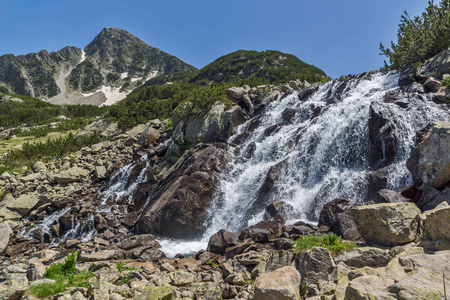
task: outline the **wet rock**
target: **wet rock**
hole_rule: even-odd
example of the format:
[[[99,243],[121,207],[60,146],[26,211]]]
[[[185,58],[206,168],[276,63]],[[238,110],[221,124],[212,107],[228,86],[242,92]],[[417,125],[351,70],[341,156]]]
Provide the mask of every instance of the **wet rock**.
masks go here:
[[[282,233],[282,224],[276,220],[272,221],[262,221],[256,224],[245,229],[240,233],[239,238],[240,240],[244,240],[250,238],[256,242],[268,242],[270,238],[276,237],[280,237]]]
[[[414,203],[407,202],[405,203],[373,204],[374,205],[361,206],[352,208],[352,214],[361,235],[366,242],[382,245],[397,245],[407,243],[413,241],[416,237],[418,226],[418,216],[421,212]]]
[[[272,272],[267,273],[263,274],[257,278],[255,282],[254,299],[257,300],[273,300],[271,299],[285,300],[300,299],[299,290],[301,277],[298,271],[293,267],[289,266],[278,269]]]
[[[352,203],[349,201],[345,199],[339,198],[337,198],[325,204],[322,209],[320,213],[318,224],[318,227],[323,226],[327,226],[331,229],[335,226],[337,221],[336,219],[338,214],[343,212],[346,211],[352,207]]]
[[[267,220],[273,220],[280,217],[284,220],[285,210],[284,205],[285,207],[285,203],[283,201],[279,201],[279,202],[272,203],[266,206],[266,208],[264,214],[264,219]]]
[[[168,171],[164,177],[156,187],[145,208],[143,213],[137,222],[138,232],[147,233],[157,233],[172,237],[184,238],[184,239],[198,236],[202,234],[204,227],[204,223],[206,216],[206,210],[209,206],[217,184],[219,180],[219,174],[224,168],[226,163],[229,159],[229,155],[225,149],[225,145],[221,144],[212,144],[208,145],[200,145],[193,149],[186,151],[173,167]]]
[[[223,229],[221,229],[221,230],[212,236],[211,236],[208,244],[207,251],[223,255],[224,254],[227,247],[234,246],[236,245],[238,240],[239,235],[240,234],[236,233],[229,232]]]
[[[432,210],[439,206],[440,205],[445,202],[445,203],[450,204],[450,188],[447,188],[442,191],[441,191],[429,201],[427,201],[428,203],[423,206],[423,210],[425,211]]]
[[[377,203],[394,203],[405,202],[408,200],[400,194],[394,191],[386,189],[381,189],[377,194],[377,199],[374,201]]]
[[[448,154],[450,150],[450,122],[436,122],[433,126],[423,138],[421,142],[414,148],[406,163],[407,167],[410,171],[415,181],[422,182],[435,188],[443,188],[450,179],[450,158]]]
[[[305,222],[299,221],[294,224],[294,226],[292,226],[291,231],[292,234],[296,234],[305,235],[310,234],[317,230],[317,227],[311,224],[309,224]]]
[[[373,143],[374,147],[372,147],[371,152],[372,159],[374,163],[383,160],[392,161],[395,157],[397,142],[395,139],[394,127],[392,121],[390,117],[392,114],[387,106],[382,106],[376,103],[372,103],[370,107],[370,114],[368,127],[369,129],[369,138]]]
[[[135,211],[131,211],[125,216],[122,222],[125,226],[131,227],[134,226],[137,220],[138,216]]]
[[[414,185],[409,185],[411,186],[404,187],[401,191],[401,195],[410,200],[410,202],[411,202],[415,203],[420,209],[420,207],[417,203],[421,197],[422,191],[419,189]]]
[[[431,76],[429,77],[428,77],[423,85],[424,89],[426,93],[434,93],[439,91],[439,90],[442,86],[442,82],[439,80]]]
[[[351,213],[350,208],[354,206],[347,200],[338,198],[324,205],[324,206],[320,214],[318,226],[326,226],[330,228],[330,231],[348,240],[357,241],[361,239],[361,236]]]
[[[296,112],[295,110],[290,108],[286,108],[282,113],[282,119],[287,122],[292,122],[296,114]]]
[[[403,87],[411,84],[415,81],[414,76],[412,69],[408,69],[400,73],[400,74],[398,82],[399,86]]]

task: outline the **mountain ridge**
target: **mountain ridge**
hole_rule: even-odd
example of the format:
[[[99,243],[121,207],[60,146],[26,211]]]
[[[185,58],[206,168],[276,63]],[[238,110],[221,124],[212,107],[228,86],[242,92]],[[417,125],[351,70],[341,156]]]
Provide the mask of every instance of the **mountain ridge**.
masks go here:
[[[125,98],[127,94],[147,80],[159,74],[168,74],[175,71],[194,72],[196,68],[161,50],[150,46],[125,30],[111,27],[106,27],[83,49],[68,46],[49,54],[47,50],[17,56],[10,54],[0,56],[0,86],[5,91],[40,98],[55,104],[111,104]]]

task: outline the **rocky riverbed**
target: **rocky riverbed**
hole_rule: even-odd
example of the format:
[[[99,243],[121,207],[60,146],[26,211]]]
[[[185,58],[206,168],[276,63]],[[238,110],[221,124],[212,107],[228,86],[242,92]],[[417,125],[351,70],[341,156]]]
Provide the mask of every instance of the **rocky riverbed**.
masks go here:
[[[328,202],[317,196],[308,215],[317,223],[299,221],[286,223],[292,205],[273,192],[284,166],[280,163],[270,168],[257,192],[258,206],[262,207],[264,220],[233,233],[222,229],[210,237],[207,249],[192,253],[181,253],[169,258],[160,247],[161,238],[196,238],[202,234],[208,221],[208,209],[229,162],[239,155],[228,151],[228,146],[241,144],[263,121],[264,114],[271,103],[285,99],[291,93],[300,102],[321,91],[319,86],[296,81],[280,86],[243,87],[229,89],[229,97],[237,104],[227,110],[223,104],[214,105],[208,114],[186,121],[173,114],[172,129],[167,121],[154,120],[125,132],[120,131],[115,124],[101,120],[85,128],[80,135],[100,130],[108,140],[82,149],[78,152],[51,162],[38,162],[25,174],[5,173],[0,176],[0,185],[5,191],[0,202],[0,299],[35,298],[27,291],[31,285],[50,281],[42,278],[45,269],[53,263],[60,262],[72,251],[80,251],[77,268],[94,272],[89,287],[73,288],[52,297],[56,299],[323,299],[444,299],[445,274],[450,274],[450,124],[448,120],[448,90],[437,83],[448,71],[447,60],[438,56],[420,69],[407,71],[399,76],[399,87],[395,93],[387,93],[383,102],[393,104],[392,112],[379,105],[371,105],[368,137],[371,144],[367,196],[359,201],[338,198]],[[397,163],[401,146],[397,122],[388,118],[394,110],[420,107],[426,109],[427,105],[440,108],[439,115],[445,120],[431,123],[417,133],[415,146],[406,162],[413,181],[399,192],[388,189],[390,167]],[[333,232],[360,246],[341,253],[334,253],[318,246],[300,253],[293,244],[301,236]],[[331,83],[326,106],[313,109],[307,117],[314,125],[317,116],[341,103],[345,91],[378,74],[368,73],[350,78],[346,77]],[[297,111],[285,108],[281,114],[282,122],[264,131],[263,136],[268,136],[293,123]],[[247,131],[236,136],[234,130],[247,121]]]

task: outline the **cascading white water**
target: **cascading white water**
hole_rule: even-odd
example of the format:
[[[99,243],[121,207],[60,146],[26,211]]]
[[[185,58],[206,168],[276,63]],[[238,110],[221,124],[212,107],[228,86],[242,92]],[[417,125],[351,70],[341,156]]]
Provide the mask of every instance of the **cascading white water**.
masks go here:
[[[148,165],[148,155],[146,154],[140,158],[137,162],[133,162],[120,168],[114,177],[110,181],[104,192],[100,194],[103,199],[101,205],[105,205],[107,201],[110,197],[114,196],[119,199],[125,196],[132,197],[136,191],[138,184],[143,183],[147,179],[146,174],[146,167],[144,167],[136,179],[128,185],[128,179],[133,170],[136,165],[144,161],[146,162],[146,166]]]
[[[221,229],[236,232],[263,219],[264,208],[266,204],[277,201],[283,201],[286,205],[288,223],[294,223],[299,220],[310,222],[318,217],[321,207],[325,203],[339,197],[345,198],[354,202],[362,202],[367,192],[367,176],[371,171],[369,159],[369,121],[371,105],[377,105],[388,110],[395,137],[398,141],[395,160],[389,165],[388,188],[398,190],[412,181],[405,163],[413,146],[416,133],[430,122],[440,120],[450,120],[449,114],[434,103],[426,99],[414,98],[406,110],[393,103],[384,103],[385,93],[398,91],[398,74],[382,74],[378,73],[360,80],[350,80],[342,94],[341,101],[327,106],[327,94],[335,89],[335,81],[321,85],[317,92],[305,101],[299,101],[297,93],[272,101],[256,128],[244,141],[236,146],[232,146],[232,141],[249,128],[251,120],[240,126],[234,136],[230,138],[229,152],[235,157],[224,175],[209,210],[209,223],[202,239],[195,241],[164,241],[162,250],[171,255],[178,253],[191,253],[206,247],[209,237]],[[276,175],[269,192],[262,193],[265,203],[258,203],[261,199],[261,189],[269,171]],[[288,108],[295,111],[295,116],[290,123],[283,122],[283,112]],[[320,110],[316,117],[312,117],[314,112]]]

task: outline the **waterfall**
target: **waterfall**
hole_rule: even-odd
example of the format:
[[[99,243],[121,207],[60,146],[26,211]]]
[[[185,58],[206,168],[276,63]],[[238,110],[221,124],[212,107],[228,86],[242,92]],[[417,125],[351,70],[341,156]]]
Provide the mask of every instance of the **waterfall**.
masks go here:
[[[265,206],[271,202],[284,201],[287,221],[290,225],[299,220],[310,222],[317,221],[322,205],[340,196],[358,204],[364,202],[368,194],[368,177],[381,167],[386,168],[388,188],[396,191],[413,182],[405,163],[415,143],[416,133],[431,122],[441,120],[450,120],[449,114],[425,95],[403,93],[397,85],[399,74],[369,74],[344,81],[336,80],[320,85],[317,91],[305,99],[299,100],[298,92],[277,99],[269,104],[263,115],[257,116],[238,127],[235,133],[229,140],[229,151],[233,158],[219,185],[208,213],[208,226],[203,238],[197,241],[162,241],[163,249],[168,255],[205,249],[210,236],[221,229],[237,232],[248,226],[263,220]],[[386,124],[379,129],[369,125],[375,111],[380,113]],[[379,146],[381,150],[379,157],[373,154],[376,146],[372,135],[380,135]],[[397,95],[396,101],[386,101],[389,94]]]

